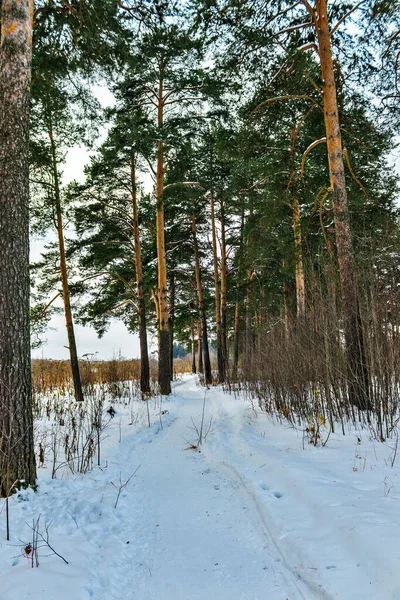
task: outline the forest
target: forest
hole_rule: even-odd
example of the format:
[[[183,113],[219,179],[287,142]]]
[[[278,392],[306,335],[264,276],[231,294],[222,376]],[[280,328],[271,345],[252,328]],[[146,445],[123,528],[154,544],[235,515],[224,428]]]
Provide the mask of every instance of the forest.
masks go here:
[[[119,469],[106,480],[117,491],[113,528],[125,521],[137,528],[123,494],[142,478],[141,497],[152,506],[153,480],[159,477],[168,492],[168,462],[151,447],[145,474],[128,439],[146,439],[180,449],[170,475],[177,488],[168,501],[174,506],[190,455],[218,470],[232,462],[231,474],[218,474],[243,491],[259,518],[262,512],[256,493],[249,489],[251,457],[241,466],[231,456],[262,456],[278,446],[252,448],[253,433],[245,427],[247,409],[277,444],[294,444],[298,436],[311,464],[298,469],[301,480],[322,476],[331,443],[339,453],[348,449],[354,478],[375,467],[359,448],[367,440],[385,472],[376,475],[385,500],[395,497],[394,475],[400,427],[400,1],[387,0],[0,0],[0,520],[5,515],[6,540],[21,539],[23,499],[41,507],[54,479],[64,482],[108,469],[108,453],[120,448]],[[282,564],[282,578],[265,597],[271,600],[327,598],[400,598],[400,583],[394,566],[387,566],[386,588],[380,575],[366,588],[360,575],[358,591],[349,592],[344,574],[340,587],[317,574],[298,575],[297,559],[276,542],[281,534],[265,528]],[[130,597],[115,583],[91,591],[82,583],[65,598],[201,599],[202,580],[189,573],[186,588],[162,586],[155,572],[142,590],[140,568]],[[139,341],[140,355],[104,361],[80,352],[76,325],[93,328],[101,339],[117,320]],[[253,582],[259,575],[249,571],[241,588],[233,574],[251,558],[235,557],[227,586],[206,589],[215,600],[257,600],[263,597]],[[21,554],[37,567],[42,546],[58,559],[49,537],[50,511],[30,514],[30,540]],[[49,324],[61,313],[67,333],[68,360],[32,360],[32,349],[45,347]],[[67,157],[83,147],[90,159],[83,167],[77,152],[74,167],[84,175],[68,182],[64,175]],[[40,240],[42,251],[37,259],[30,254],[31,240]],[[9,600],[13,587],[2,587],[0,568],[0,597]],[[308,533],[299,533],[298,546],[307,547]],[[399,517],[393,505],[386,515],[391,523]],[[376,535],[368,528],[360,548]],[[46,598],[65,599],[49,587]],[[317,507],[322,513],[328,497],[326,491]],[[387,551],[400,558],[394,542]],[[272,512],[262,522],[279,518]],[[310,548],[323,545],[311,538]],[[120,564],[131,564],[125,553]]]

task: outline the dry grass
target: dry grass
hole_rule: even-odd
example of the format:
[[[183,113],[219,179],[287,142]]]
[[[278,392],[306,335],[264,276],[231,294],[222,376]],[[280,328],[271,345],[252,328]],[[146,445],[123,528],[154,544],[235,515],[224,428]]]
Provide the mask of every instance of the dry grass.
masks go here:
[[[100,384],[116,384],[121,382],[138,381],[140,377],[140,360],[133,360],[115,359],[110,361],[84,360],[79,361],[82,383],[84,387]],[[32,379],[34,392],[43,394],[57,390],[61,394],[72,393],[73,385],[70,364],[68,360],[34,359],[32,363]],[[191,360],[184,358],[174,360],[174,373],[178,375],[191,371]],[[156,360],[151,360],[150,366],[151,370],[151,377],[154,381],[157,377],[157,364]]]

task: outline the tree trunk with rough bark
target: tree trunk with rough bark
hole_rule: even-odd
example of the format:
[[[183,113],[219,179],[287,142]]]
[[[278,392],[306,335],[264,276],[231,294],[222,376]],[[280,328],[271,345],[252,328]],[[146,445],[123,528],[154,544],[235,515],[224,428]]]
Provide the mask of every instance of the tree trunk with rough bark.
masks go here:
[[[295,251],[295,270],[296,292],[297,318],[300,320],[304,320],[306,313],[305,279],[304,270],[303,255],[302,240],[301,221],[300,206],[297,197],[292,197],[293,228]]]
[[[171,269],[170,280],[170,288],[169,297],[170,301],[169,314],[169,325],[170,347],[170,377],[172,382],[174,376],[174,358],[173,354],[174,346],[174,332],[175,310],[175,275],[173,269]]]
[[[192,374],[196,374],[197,370],[196,365],[196,351],[195,340],[194,327],[192,330],[192,337],[191,341],[192,347]]]
[[[355,405],[364,410],[370,406],[370,379],[366,359],[362,325],[359,302],[358,287],[346,186],[336,89],[328,17],[328,6],[327,0],[316,0],[315,7],[315,26],[318,38],[321,69],[323,84],[324,109],[329,167],[334,209],[334,216],[337,252],[344,318],[344,326],[348,371],[347,375],[349,399]]]
[[[229,357],[228,356],[227,331],[227,262],[226,239],[225,205],[223,200],[221,197],[220,204],[220,214],[221,236],[221,342],[224,366],[224,373],[228,366]]]
[[[62,296],[64,307],[64,312],[68,341],[68,345],[74,389],[75,400],[81,402],[84,400],[81,381],[73,320],[71,307],[70,292],[68,278],[66,257],[61,200],[61,196],[56,151],[56,145],[53,133],[52,123],[50,117],[48,125],[48,132],[51,150],[54,188],[54,197],[56,212],[58,241],[62,290]]]
[[[224,362],[222,340],[221,317],[220,298],[219,273],[217,247],[217,237],[215,217],[215,209],[213,192],[210,192],[210,199],[211,215],[212,235],[213,257],[214,283],[215,301],[216,328],[217,338],[217,352],[218,374],[218,379],[219,383],[223,383],[225,381],[226,371]]]
[[[233,367],[234,374],[236,377],[238,365],[239,359],[239,344],[240,326],[241,300],[240,296],[241,282],[242,273],[243,251],[244,220],[244,210],[242,210],[241,216],[240,239],[239,253],[238,266],[238,278],[236,294],[235,314],[234,329],[234,344]]]
[[[159,338],[158,379],[161,395],[169,395],[171,392],[170,377],[171,373],[170,360],[169,319],[167,276],[165,241],[164,214],[164,182],[165,174],[163,132],[164,102],[164,88],[162,74],[159,81],[158,100],[158,128],[160,138],[157,143],[156,199],[157,203],[156,216],[157,242],[158,278],[158,284],[159,320],[158,318]]]
[[[202,327],[201,320],[199,320],[198,323],[198,372],[201,374],[205,373],[204,372],[203,352],[202,333]]]
[[[244,365],[246,371],[251,368],[254,345],[253,324],[253,283],[254,273],[252,269],[248,269],[247,274],[246,304],[245,333],[245,356]]]
[[[244,348],[245,350],[243,364],[245,371],[249,371],[251,369],[254,346],[253,323],[254,306],[253,305],[253,286],[254,272],[252,268],[248,268],[247,271],[246,294],[245,305],[245,333]],[[246,242],[246,252],[250,249],[253,242],[253,236],[251,232],[252,223],[254,218],[254,211],[252,205],[250,208],[248,219],[251,226],[250,229],[250,234]]]
[[[195,266],[195,270],[197,289],[198,300],[202,334],[202,346],[204,361],[204,371],[206,383],[211,385],[212,381],[212,375],[209,351],[207,329],[207,322],[204,301],[204,297],[201,278],[200,262],[198,244],[196,222],[194,212],[192,212],[191,222],[193,239]]]
[[[22,485],[35,485],[36,471],[33,436],[33,430],[29,319],[30,315],[29,242],[29,121],[32,43],[33,0],[3,0],[0,4],[1,19],[0,66],[0,409],[0,495],[4,497]]]
[[[140,353],[141,359],[140,386],[142,394],[150,394],[150,372],[148,351],[146,317],[145,300],[143,282],[143,275],[141,255],[141,250],[140,233],[138,215],[137,193],[136,172],[136,158],[132,155],[131,162],[131,185],[132,203],[133,219],[134,237],[135,259],[135,265],[137,285],[137,304],[139,327]]]
[[[302,239],[301,218],[300,206],[297,195],[296,184],[296,150],[297,128],[291,129],[291,155],[292,171],[288,188],[290,195],[290,201],[292,212],[295,253],[295,270],[296,292],[296,296],[297,316],[298,320],[304,320],[306,313],[305,280],[303,257]]]

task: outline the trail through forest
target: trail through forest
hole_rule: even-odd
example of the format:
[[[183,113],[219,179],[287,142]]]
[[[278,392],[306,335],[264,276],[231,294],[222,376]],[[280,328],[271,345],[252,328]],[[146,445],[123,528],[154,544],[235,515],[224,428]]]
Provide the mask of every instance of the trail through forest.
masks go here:
[[[12,599],[81,600],[131,599],[144,600],[306,600],[338,598],[342,600],[393,599],[400,597],[399,554],[396,527],[398,467],[388,467],[390,448],[368,440],[367,434],[331,435],[325,448],[303,447],[302,433],[271,421],[248,401],[223,393],[219,387],[205,391],[191,375],[174,384],[173,395],[162,403],[151,400],[152,427],[146,427],[145,404],[137,402],[137,414],[115,403],[116,415],[104,433],[102,467],[89,473],[51,480],[47,468],[40,469],[39,492],[26,491],[10,498],[11,542],[4,542],[4,510],[1,516],[0,599]],[[32,535],[29,526],[40,513],[41,524],[50,523],[50,544],[68,561],[68,565],[45,548],[39,551],[40,567],[31,569],[22,549]],[[196,449],[197,434],[192,426],[200,427],[205,393],[205,431],[212,423],[206,441]],[[122,491],[115,509],[119,487],[140,467]]]

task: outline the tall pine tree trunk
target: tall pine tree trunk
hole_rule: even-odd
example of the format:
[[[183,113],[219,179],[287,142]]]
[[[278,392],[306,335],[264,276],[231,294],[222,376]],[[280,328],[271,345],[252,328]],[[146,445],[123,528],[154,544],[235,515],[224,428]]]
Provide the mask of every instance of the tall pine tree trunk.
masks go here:
[[[33,431],[29,317],[30,313],[29,250],[29,115],[31,72],[33,0],[3,0],[0,4],[1,18],[0,73],[0,485],[0,496],[7,496],[24,481],[24,485],[34,485],[36,478]]]
[[[141,254],[140,231],[139,227],[137,197],[136,170],[136,158],[132,155],[131,162],[131,185],[134,237],[135,259],[135,264],[137,284],[138,316],[141,364],[140,379],[141,394],[146,394],[150,393],[150,372],[148,351],[147,336],[146,315]]]
[[[234,331],[234,345],[233,368],[234,374],[236,377],[237,372],[239,357],[239,338],[240,332],[241,292],[242,265],[243,261],[243,246],[244,224],[244,210],[242,209],[241,217],[240,236],[240,242],[238,264],[238,276],[237,283],[235,312]]]
[[[337,252],[344,318],[344,330],[346,346],[348,371],[347,375],[349,398],[352,403],[362,409],[370,407],[370,382],[366,360],[358,292],[358,284],[357,280],[347,195],[343,158],[343,152],[338,111],[336,86],[334,73],[329,26],[327,0],[316,0],[315,26],[318,38],[321,69],[323,85],[324,111],[330,176],[334,207],[334,216]]]
[[[215,301],[216,328],[217,338],[217,352],[218,374],[218,379],[219,383],[223,383],[225,380],[225,366],[224,362],[222,338],[221,317],[220,299],[219,276],[217,245],[217,238],[215,216],[215,209],[213,192],[210,192],[210,199],[211,215],[212,235],[213,257],[214,283]]]
[[[68,341],[68,345],[74,389],[75,400],[80,402],[84,400],[81,381],[75,335],[71,306],[67,269],[65,246],[61,200],[59,177],[56,152],[56,147],[53,132],[51,118],[48,125],[48,132],[51,150],[54,187],[54,196],[56,212],[58,240],[62,289],[62,295],[64,307],[64,311]]]
[[[253,304],[253,283],[254,273],[252,269],[248,269],[247,274],[246,299],[245,335],[245,357],[244,364],[245,370],[249,371],[251,368],[253,356],[254,345],[253,322],[254,309]]]
[[[161,395],[169,395],[171,391],[170,378],[171,373],[170,362],[169,321],[169,315],[167,281],[167,274],[165,240],[164,215],[164,180],[165,174],[163,132],[164,100],[164,93],[163,80],[161,75],[159,82],[158,103],[158,121],[159,139],[157,143],[156,199],[157,200],[156,217],[157,241],[158,277],[158,287],[159,317],[158,321],[159,335],[159,346],[158,379]]]
[[[196,374],[197,370],[196,365],[196,351],[195,338],[194,327],[192,326],[191,348],[192,352],[192,374]]]
[[[170,376],[172,382],[174,375],[174,332],[175,310],[175,274],[173,268],[170,271],[170,289],[169,296],[170,300],[169,321],[170,350]]]
[[[198,372],[201,374],[205,373],[204,372],[203,352],[202,333],[202,327],[201,318],[198,322]]]
[[[221,197],[220,204],[220,213],[221,235],[221,331],[222,349],[224,365],[224,371],[225,373],[228,365],[227,325],[227,263],[226,240],[225,208],[223,199]]]
[[[300,206],[296,195],[292,200],[293,229],[295,249],[295,269],[296,291],[297,317],[301,320],[305,319],[306,310],[305,281],[303,257],[302,238],[301,223]]]
[[[297,316],[298,320],[304,320],[306,311],[305,298],[305,280],[303,258],[301,219],[300,205],[297,197],[296,160],[296,143],[298,131],[295,126],[291,131],[291,167],[292,171],[288,187],[288,191],[291,197],[291,204],[293,224],[293,229],[295,252],[295,268],[296,296]]]
[[[245,307],[245,333],[244,348],[245,350],[243,364],[245,372],[250,373],[252,367],[254,346],[253,323],[254,306],[253,305],[253,286],[254,272],[252,268],[248,268],[247,271],[246,292]],[[254,224],[254,211],[252,205],[249,212],[248,221],[250,228],[250,234],[246,241],[246,254],[249,253],[253,243],[253,236],[252,232]]]
[[[212,382],[212,376],[207,333],[207,322],[204,301],[204,297],[201,278],[200,262],[198,245],[196,224],[194,212],[192,212],[191,222],[193,239],[195,263],[195,270],[197,289],[199,309],[202,333],[202,347],[204,359],[204,371],[206,383],[211,384]]]

